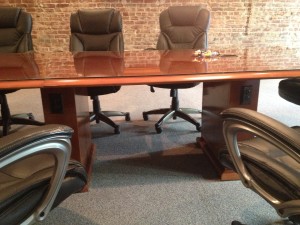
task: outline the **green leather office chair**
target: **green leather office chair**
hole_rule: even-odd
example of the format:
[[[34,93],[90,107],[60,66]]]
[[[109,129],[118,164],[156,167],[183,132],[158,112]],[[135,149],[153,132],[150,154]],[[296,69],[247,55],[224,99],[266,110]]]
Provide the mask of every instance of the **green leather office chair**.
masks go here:
[[[33,50],[31,37],[32,21],[31,15],[20,8],[14,7],[0,7],[0,53],[16,53],[32,51]],[[40,125],[45,124],[34,120],[34,116],[31,113],[15,115],[11,115],[6,95],[7,94],[17,91],[18,90],[0,90],[1,117],[0,121],[0,125],[3,126],[3,136],[7,135],[12,124]],[[23,64],[19,61],[9,61],[6,57],[6,61],[0,61],[0,70],[6,70],[18,67],[21,70],[15,71],[16,73],[21,72]],[[0,58],[5,58],[5,56]]]
[[[71,28],[70,51],[74,52],[89,51],[109,51],[124,52],[124,45],[122,29],[122,18],[119,11],[112,9],[96,9],[94,10],[79,10],[71,15],[70,24]],[[91,118],[91,121],[96,121],[98,123],[102,121],[113,127],[116,134],[120,133],[120,127],[108,117],[115,116],[125,116],[126,121],[130,121],[130,115],[128,112],[108,111],[102,111],[100,105],[99,95],[104,95],[114,93],[120,90],[120,86],[102,86],[98,87],[88,87],[88,94],[93,102],[93,110]],[[97,65],[106,67],[111,65],[109,63],[105,65]]]
[[[160,50],[177,49],[199,49],[204,50],[208,48],[207,39],[207,35],[210,19],[210,12],[206,9],[202,8],[199,6],[172,6],[162,12],[161,13],[159,19],[161,31],[158,38],[156,49]],[[155,128],[158,134],[162,132],[162,125],[171,118],[175,119],[179,117],[195,125],[197,131],[201,131],[201,124],[188,114],[200,114],[202,110],[189,108],[179,108],[178,91],[180,89],[185,89],[197,86],[200,83],[182,83],[180,84],[151,85],[151,91],[154,92],[154,87],[168,89],[170,89],[170,95],[172,98],[171,108],[167,108],[151,110],[143,113],[144,120],[148,120],[148,116],[154,114],[164,114],[162,118],[155,124]]]
[[[83,190],[87,183],[87,175],[85,170],[79,162],[70,160],[71,150],[70,138],[73,132],[71,128],[61,125],[46,125],[44,126],[34,127],[10,134],[0,139],[0,225],[8,225],[21,224],[23,225],[36,223],[45,220],[49,212],[72,194]]]

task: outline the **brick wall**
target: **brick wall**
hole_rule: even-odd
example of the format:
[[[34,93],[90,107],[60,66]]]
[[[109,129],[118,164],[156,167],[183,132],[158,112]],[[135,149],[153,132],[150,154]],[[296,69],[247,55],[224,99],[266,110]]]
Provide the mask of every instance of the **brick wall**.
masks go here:
[[[180,0],[106,0],[108,1],[92,0],[88,1],[84,0],[0,0],[0,6],[19,6],[24,8],[33,15],[33,38],[35,51],[59,51],[68,50],[69,36],[69,18],[71,13],[81,8],[115,8],[121,11],[123,17],[123,21],[125,45],[125,50],[144,49],[150,47],[154,47],[159,33],[158,20],[159,13],[170,5],[194,5],[199,4],[207,8],[211,11],[211,24],[209,32],[209,47],[212,49],[220,49],[234,46],[247,45],[261,47],[267,45],[278,45],[290,47],[300,47],[300,1],[296,0],[188,0],[184,1]]]

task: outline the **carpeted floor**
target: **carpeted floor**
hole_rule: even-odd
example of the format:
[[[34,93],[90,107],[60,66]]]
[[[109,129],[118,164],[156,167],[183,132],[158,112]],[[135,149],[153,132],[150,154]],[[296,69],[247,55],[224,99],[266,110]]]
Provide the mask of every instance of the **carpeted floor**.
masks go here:
[[[114,95],[104,96],[102,107],[106,109],[120,109],[131,112],[132,122],[119,121],[121,128],[121,135],[112,135],[112,130],[106,125],[92,125],[93,140],[97,147],[97,156],[93,166],[93,176],[89,192],[73,195],[52,211],[43,224],[50,225],[185,225],[229,225],[232,220],[238,220],[249,225],[284,224],[271,207],[257,195],[244,187],[239,181],[222,182],[218,181],[215,172],[205,156],[195,144],[195,138],[200,134],[194,130],[193,126],[180,120],[166,124],[162,134],[156,134],[153,124],[159,117],[151,117],[149,122],[142,121],[141,111],[170,105],[169,92],[158,90],[153,95],[147,86],[122,87],[120,92]],[[289,125],[300,124],[298,107],[281,99],[277,93],[278,80],[261,81],[260,100],[258,110],[280,120]],[[12,113],[32,111],[39,120],[43,119],[40,98],[38,90],[22,90],[8,96]],[[195,96],[201,96],[201,85],[181,94],[181,105],[185,106],[195,102]],[[202,103],[197,101],[196,107],[200,107]],[[30,99],[30,104],[21,98]],[[171,155],[177,153],[176,157]]]
[[[180,121],[168,125],[160,135],[156,134],[153,128],[154,122],[135,121],[131,122],[121,122],[122,132],[119,136],[111,134],[111,129],[104,126],[100,129],[99,125],[93,125],[94,142],[97,146],[97,156],[93,168],[93,176],[89,192],[75,195],[68,199],[59,207],[51,212],[44,224],[62,224],[69,225],[73,224],[126,225],[155,225],[170,224],[174,225],[193,224],[206,225],[229,224],[235,219],[245,222],[250,225],[257,225],[270,224],[275,221],[278,225],[279,218],[273,209],[254,193],[244,188],[239,181],[220,182],[207,158],[195,144],[195,139],[199,134],[192,129],[186,122]],[[175,153],[182,153],[182,155],[171,155]]]

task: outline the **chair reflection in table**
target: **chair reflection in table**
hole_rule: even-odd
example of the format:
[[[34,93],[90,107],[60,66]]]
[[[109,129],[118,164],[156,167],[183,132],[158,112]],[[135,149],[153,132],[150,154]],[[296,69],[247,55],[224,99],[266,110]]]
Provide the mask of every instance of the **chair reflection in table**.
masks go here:
[[[119,76],[123,74],[124,68],[124,60],[122,52],[92,52],[78,52],[74,54],[74,62],[77,73],[79,75],[86,77]],[[91,99],[93,104],[93,112],[90,113],[90,122],[94,122],[98,123],[102,121],[114,128],[116,134],[120,133],[120,129],[118,125],[112,120],[108,117],[125,116],[126,121],[130,121],[130,115],[128,112],[112,111],[102,111],[101,109],[99,95],[104,95],[114,93],[120,90],[121,86],[102,86],[100,87],[88,87],[87,92]]]
[[[24,80],[33,79],[32,80],[40,78],[39,70],[34,58],[33,52],[23,54],[21,53],[10,53],[0,54],[0,79],[3,81],[20,81]],[[6,94],[13,93],[19,89],[1,89],[0,94],[1,114],[0,125],[3,126],[3,135],[7,135],[10,129],[11,125],[15,124],[30,125],[43,125],[45,123],[34,120],[34,117],[32,113],[27,113],[21,114],[11,115],[9,107],[7,100]]]

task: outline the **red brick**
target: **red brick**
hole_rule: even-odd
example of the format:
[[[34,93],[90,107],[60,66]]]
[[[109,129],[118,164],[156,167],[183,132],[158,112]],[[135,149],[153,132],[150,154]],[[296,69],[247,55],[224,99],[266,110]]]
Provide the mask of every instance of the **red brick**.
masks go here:
[[[123,21],[125,45],[126,50],[130,50],[143,49],[155,46],[159,30],[158,16],[160,12],[169,6],[174,5],[200,5],[207,8],[211,11],[211,24],[209,32],[209,47],[212,49],[220,49],[243,45],[256,46],[276,45],[280,46],[285,45],[289,47],[300,47],[300,31],[299,27],[300,15],[300,1],[288,0],[279,0],[275,1],[265,0],[259,0],[255,1],[249,0],[168,0],[161,1],[155,0],[117,0],[91,1],[83,0],[79,1],[69,0],[41,0],[37,1],[29,0],[0,0],[0,6],[17,6],[25,8],[33,16],[33,29],[32,33],[35,51],[57,51],[68,50],[69,34],[70,34],[69,25],[70,14],[81,8],[115,8],[121,11],[123,17]]]

